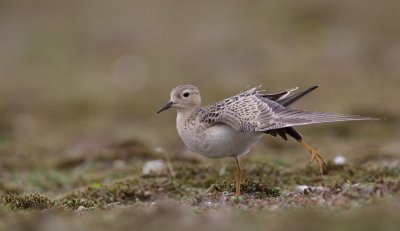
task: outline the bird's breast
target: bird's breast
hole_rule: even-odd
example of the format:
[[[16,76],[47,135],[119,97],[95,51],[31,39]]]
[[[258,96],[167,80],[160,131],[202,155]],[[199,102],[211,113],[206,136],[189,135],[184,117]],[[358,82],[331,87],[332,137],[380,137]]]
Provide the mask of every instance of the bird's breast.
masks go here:
[[[204,126],[201,124],[195,122],[193,123],[188,123],[184,126],[178,126],[178,132],[182,140],[191,151],[213,158],[218,158],[230,156],[238,156],[247,153],[252,145],[262,137],[262,133],[256,132],[248,132],[246,133],[238,132],[229,126],[224,124],[219,124],[209,127]]]

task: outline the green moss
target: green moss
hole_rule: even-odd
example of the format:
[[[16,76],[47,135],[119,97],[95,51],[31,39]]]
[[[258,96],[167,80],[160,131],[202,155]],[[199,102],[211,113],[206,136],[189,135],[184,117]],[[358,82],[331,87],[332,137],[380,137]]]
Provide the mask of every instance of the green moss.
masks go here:
[[[254,180],[250,179],[246,179],[241,185],[241,193],[244,194],[249,194],[258,199],[269,197],[276,197],[280,196],[280,190],[276,188],[273,188],[263,181]],[[222,192],[227,191],[232,193],[235,192],[236,188],[236,183],[233,181],[220,180],[222,181],[217,181],[213,186],[213,190],[220,192]]]
[[[109,176],[102,173],[96,168],[86,175],[91,174],[100,176],[98,180],[90,180],[82,181],[88,186],[72,191],[56,200],[52,200],[39,194],[20,195],[8,194],[3,198],[2,203],[5,207],[16,209],[39,209],[55,207],[60,207],[70,210],[75,210],[82,206],[88,209],[108,208],[120,205],[137,205],[138,203],[152,201],[160,197],[167,197],[179,201],[195,198],[212,185],[213,192],[219,192],[212,195],[216,201],[220,200],[223,192],[228,192],[232,195],[235,191],[235,169],[233,165],[222,166],[218,164],[185,162],[176,160],[172,165],[174,175],[169,174],[150,176],[138,176],[140,164],[134,165],[135,169],[127,171],[120,175]],[[241,188],[242,195],[250,199],[261,199],[281,196],[280,192],[276,187],[287,190],[292,190],[297,185],[303,184],[313,186],[323,186],[328,189],[326,195],[333,193],[338,189],[347,190],[343,196],[357,200],[375,195],[369,191],[371,187],[380,195],[387,192],[395,194],[400,190],[397,168],[380,168],[372,169],[362,166],[355,166],[351,165],[337,166],[329,161],[325,174],[321,176],[315,168],[299,168],[295,170],[287,170],[281,166],[277,167],[269,164],[251,161],[243,164],[243,181]],[[61,188],[63,184],[68,183],[67,175],[62,171],[58,171],[61,177],[57,177],[57,184],[49,184],[48,190]],[[353,187],[352,183],[363,183],[368,187]],[[32,184],[41,185],[36,180]],[[135,175],[130,178],[126,175]],[[345,189],[350,185],[350,190]]]
[[[210,186],[221,177],[218,172],[218,167],[206,166],[197,164],[185,163],[180,163],[178,162],[173,165],[174,170],[176,174],[173,178],[180,183],[190,187],[202,187],[206,188]]]
[[[152,199],[159,195],[165,194],[171,197],[180,197],[184,191],[180,186],[180,185],[166,177],[160,177],[158,178],[128,178],[115,181],[108,184],[98,185],[95,187],[90,186],[80,190],[70,193],[62,199],[60,201],[63,206],[69,209],[76,209],[80,206],[105,208],[112,204],[129,204],[136,203],[140,201],[147,201]]]
[[[89,186],[81,190],[76,191],[68,195],[61,200],[62,204],[66,207],[72,209],[76,209],[80,206],[89,207],[104,207],[108,204],[122,202],[133,201],[139,198],[144,198],[143,194],[137,186],[138,182],[136,178],[132,179],[121,180],[105,185],[97,187],[93,187]]]
[[[0,201],[7,207],[8,207],[12,209],[29,209],[40,210],[52,208],[56,203],[45,195],[35,193],[33,194],[21,194],[23,195],[15,194],[7,194],[2,197]]]

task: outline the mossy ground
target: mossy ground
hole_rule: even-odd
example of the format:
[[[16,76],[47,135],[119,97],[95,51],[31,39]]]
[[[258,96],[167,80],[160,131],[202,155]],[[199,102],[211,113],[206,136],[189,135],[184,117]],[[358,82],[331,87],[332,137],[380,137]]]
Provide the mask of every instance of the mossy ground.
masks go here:
[[[316,167],[302,164],[291,168],[283,161],[273,163],[259,153],[243,158],[243,173],[242,194],[239,200],[234,197],[235,185],[234,179],[235,171],[234,162],[228,159],[217,161],[195,161],[177,157],[165,159],[164,153],[150,151],[151,149],[139,141],[132,141],[130,145],[118,149],[108,148],[98,152],[94,152],[88,157],[77,155],[73,157],[59,158],[38,163],[24,164],[25,170],[21,171],[17,162],[6,166],[8,173],[0,180],[0,213],[4,220],[0,223],[0,227],[15,227],[20,228],[25,225],[35,227],[41,222],[51,226],[54,217],[66,224],[71,222],[78,227],[99,227],[104,225],[123,230],[128,226],[139,226],[146,229],[167,225],[171,230],[183,224],[181,219],[189,219],[190,227],[204,228],[203,220],[222,229],[236,229],[240,227],[260,226],[268,221],[279,227],[293,227],[287,221],[293,222],[300,227],[308,227],[305,221],[332,224],[337,221],[343,227],[349,224],[359,227],[367,227],[360,217],[373,217],[375,209],[384,213],[375,215],[389,226],[397,222],[389,211],[397,209],[396,205],[400,194],[400,166],[377,166],[380,160],[394,157],[365,156],[352,163],[336,166],[330,159],[327,163],[324,175],[320,175]],[[142,176],[141,169],[145,162],[153,159],[164,159],[170,167],[167,172]],[[354,219],[342,219],[340,214],[349,212]],[[308,185],[307,189],[298,189],[299,185]],[[176,224],[168,219],[178,219]],[[221,220],[224,224],[220,224],[213,219]],[[43,220],[37,220],[39,213]],[[155,220],[146,224],[147,219]],[[12,214],[20,214],[12,219]],[[113,221],[119,224],[109,223]]]
[[[181,143],[177,141],[165,149],[158,148],[145,140],[138,139],[114,138],[98,144],[71,152],[68,145],[62,148],[29,146],[25,147],[11,143],[8,148],[0,149],[0,229],[23,229],[38,230],[42,227],[56,227],[61,224],[79,229],[100,229],[104,227],[123,231],[131,227],[150,230],[162,227],[173,230],[183,226],[195,230],[210,227],[226,230],[248,228],[271,229],[311,229],[322,226],[328,229],[351,227],[361,230],[372,227],[377,229],[397,227],[398,220],[395,216],[400,196],[400,163],[397,135],[398,120],[380,122],[369,130],[369,136],[364,135],[363,127],[351,125],[345,128],[334,126],[306,130],[307,140],[318,143],[322,154],[326,159],[325,173],[321,175],[314,163],[308,164],[308,153],[294,142],[288,142],[266,136],[251,153],[242,158],[243,179],[240,199],[234,198],[235,184],[235,165],[233,159],[214,159],[200,158],[195,154],[186,152]],[[162,160],[166,166],[165,171],[148,175],[141,174],[144,164],[152,160]],[[338,149],[344,150],[347,160],[342,166],[333,163]],[[354,135],[342,137],[352,129]],[[332,132],[327,134],[323,132],[328,130]]]

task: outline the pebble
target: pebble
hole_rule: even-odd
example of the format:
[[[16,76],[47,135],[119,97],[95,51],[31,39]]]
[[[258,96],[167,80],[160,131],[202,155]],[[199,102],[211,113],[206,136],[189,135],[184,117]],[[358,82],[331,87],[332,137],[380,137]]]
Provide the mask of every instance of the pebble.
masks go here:
[[[143,176],[144,175],[167,173],[167,168],[165,162],[162,160],[154,160],[146,162],[143,166],[142,171]]]
[[[305,185],[299,185],[296,187],[299,192],[304,192],[304,190],[309,188],[311,186]]]
[[[337,165],[344,165],[346,161],[346,158],[344,156],[340,155],[339,155],[335,157],[334,160],[334,164]]]
[[[304,192],[306,190],[312,190],[321,191],[330,190],[327,187],[317,186],[300,185],[299,185],[296,187],[297,191],[302,192]]]

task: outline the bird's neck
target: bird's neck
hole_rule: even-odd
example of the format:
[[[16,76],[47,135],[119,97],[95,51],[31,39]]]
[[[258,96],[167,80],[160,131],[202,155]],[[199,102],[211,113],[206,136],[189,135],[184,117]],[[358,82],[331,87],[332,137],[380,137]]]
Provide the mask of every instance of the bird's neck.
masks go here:
[[[177,112],[177,126],[184,126],[192,117],[195,113],[198,108],[193,108],[189,109],[178,109]]]

